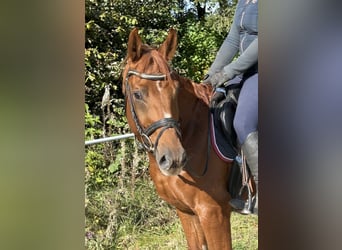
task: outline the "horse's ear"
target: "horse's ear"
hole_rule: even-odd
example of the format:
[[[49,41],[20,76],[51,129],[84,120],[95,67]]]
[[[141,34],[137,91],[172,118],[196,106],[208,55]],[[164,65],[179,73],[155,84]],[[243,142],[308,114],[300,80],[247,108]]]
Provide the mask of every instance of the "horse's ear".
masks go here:
[[[140,60],[142,49],[142,41],[138,33],[138,29],[136,28],[134,28],[130,33],[128,41],[128,43],[127,58],[132,60],[132,62],[137,61],[139,58]]]
[[[167,61],[170,61],[173,57],[175,54],[177,47],[177,33],[175,29],[171,28],[166,39],[163,43],[159,48],[158,50],[164,57]]]

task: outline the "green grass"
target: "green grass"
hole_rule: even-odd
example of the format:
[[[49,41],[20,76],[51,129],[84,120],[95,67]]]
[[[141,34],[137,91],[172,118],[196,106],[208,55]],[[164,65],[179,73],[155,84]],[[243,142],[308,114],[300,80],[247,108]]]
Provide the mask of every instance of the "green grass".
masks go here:
[[[176,219],[175,221],[163,227],[157,227],[148,229],[143,231],[139,233],[135,236],[135,241],[126,249],[135,250],[137,249],[142,250],[162,249],[179,250],[183,250],[187,249],[186,242],[181,226],[180,222]],[[258,217],[253,215],[247,216],[236,213],[232,213],[231,219],[232,233],[232,242],[234,250],[254,250],[258,249]]]
[[[180,223],[176,220],[162,227],[158,227],[150,228],[141,232],[136,235],[136,241],[131,245],[126,248],[131,250],[142,249],[149,250],[156,249],[172,249],[176,250],[181,249],[186,249],[186,242]]]
[[[175,210],[159,198],[156,193],[152,182],[148,179],[141,179],[136,182],[132,191],[128,188],[125,190],[108,189],[87,194],[86,213],[86,249],[102,249],[106,250],[113,249],[147,250],[151,249],[168,249],[172,250],[187,249],[186,242],[180,222],[176,214]],[[233,250],[254,250],[258,249],[258,217],[253,215],[245,216],[233,212],[231,218]]]
[[[233,212],[231,216],[231,226],[232,240],[233,250],[254,250],[258,249],[258,217],[254,215],[243,215]]]

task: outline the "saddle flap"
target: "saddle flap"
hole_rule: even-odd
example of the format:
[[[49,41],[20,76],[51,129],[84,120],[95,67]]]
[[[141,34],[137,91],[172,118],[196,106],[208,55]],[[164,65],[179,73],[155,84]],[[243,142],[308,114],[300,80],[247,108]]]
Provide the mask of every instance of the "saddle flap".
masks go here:
[[[222,160],[227,161],[232,161],[236,157],[238,150],[237,140],[237,136],[233,126],[233,122],[236,109],[238,96],[240,91],[239,86],[234,88],[228,88],[226,98],[222,100],[219,104],[211,108],[211,131],[212,145],[215,150],[217,154]]]

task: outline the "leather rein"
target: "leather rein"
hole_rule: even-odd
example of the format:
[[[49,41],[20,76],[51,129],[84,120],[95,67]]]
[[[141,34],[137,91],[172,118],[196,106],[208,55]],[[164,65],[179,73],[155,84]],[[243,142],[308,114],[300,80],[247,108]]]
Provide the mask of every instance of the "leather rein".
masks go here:
[[[181,137],[180,125],[178,121],[172,118],[164,118],[153,123],[146,128],[142,126],[135,110],[132,94],[128,80],[130,76],[136,76],[142,78],[140,79],[145,79],[153,81],[157,81],[166,80],[166,74],[149,74],[141,73],[135,70],[131,69],[127,73],[125,81],[126,93],[125,97],[126,101],[128,100],[130,107],[131,114],[138,132],[141,139],[141,143],[146,151],[155,155],[159,140],[164,132],[169,128],[173,128],[176,132],[179,137]],[[162,128],[156,138],[155,143],[153,143],[150,137],[158,128]]]

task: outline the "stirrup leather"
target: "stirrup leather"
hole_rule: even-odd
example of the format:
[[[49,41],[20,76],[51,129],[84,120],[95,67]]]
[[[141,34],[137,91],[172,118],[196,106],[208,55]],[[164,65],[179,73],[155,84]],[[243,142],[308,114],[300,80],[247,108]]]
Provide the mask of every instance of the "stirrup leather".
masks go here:
[[[239,191],[238,197],[235,198],[229,201],[230,205],[240,213],[245,215],[249,214],[253,214],[253,205],[252,188],[250,184],[250,180],[251,176],[249,171],[247,167],[246,159],[244,154],[242,150],[241,153],[241,157],[238,156],[236,160],[240,166],[242,175],[242,185]],[[243,194],[245,190],[247,190],[248,196],[247,200],[243,199],[242,194]]]

